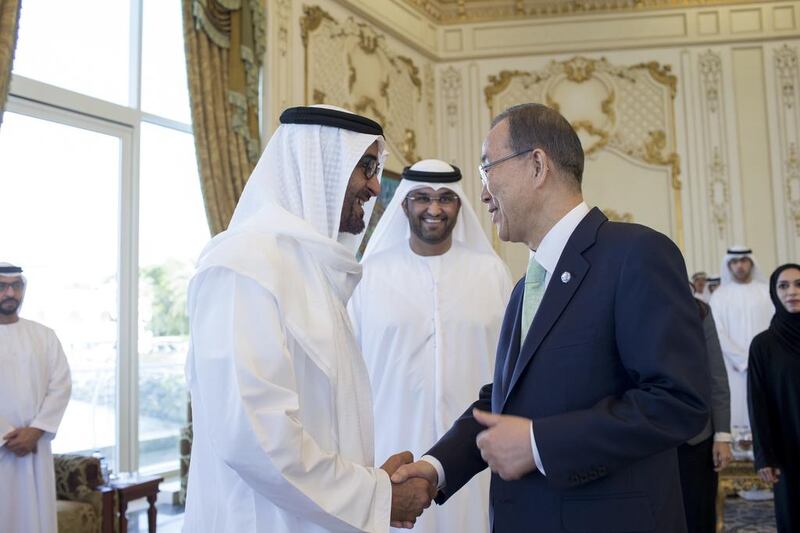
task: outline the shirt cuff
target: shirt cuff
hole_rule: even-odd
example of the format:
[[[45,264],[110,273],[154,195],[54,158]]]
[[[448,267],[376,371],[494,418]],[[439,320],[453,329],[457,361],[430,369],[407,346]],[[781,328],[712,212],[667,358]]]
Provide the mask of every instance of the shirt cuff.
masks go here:
[[[726,432],[716,432],[714,435],[714,442],[728,442],[728,443],[732,442],[732,436],[730,433]]]
[[[435,469],[437,473],[438,477],[438,481],[437,490],[441,490],[445,487],[446,483],[444,471],[442,466],[439,460],[434,457],[430,455],[425,455],[420,458],[420,460],[425,461],[432,465]]]
[[[533,456],[536,467],[542,475],[547,476],[543,466],[536,443],[533,430],[533,423],[531,420],[530,433],[531,447],[533,452]]]

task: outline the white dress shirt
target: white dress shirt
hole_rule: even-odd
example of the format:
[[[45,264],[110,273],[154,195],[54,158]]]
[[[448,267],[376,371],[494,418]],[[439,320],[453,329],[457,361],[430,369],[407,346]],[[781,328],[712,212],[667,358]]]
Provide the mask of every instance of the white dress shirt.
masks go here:
[[[574,230],[589,212],[589,206],[582,201],[559,220],[547,233],[536,250],[531,252],[535,260],[546,270],[545,279],[545,292],[565,247]],[[445,477],[443,468],[439,460],[432,456],[426,455],[420,459],[427,461],[436,469],[439,480],[438,486],[440,490],[445,486]],[[533,430],[533,421],[531,421],[531,445],[536,467],[542,474],[546,475],[537,447]]]

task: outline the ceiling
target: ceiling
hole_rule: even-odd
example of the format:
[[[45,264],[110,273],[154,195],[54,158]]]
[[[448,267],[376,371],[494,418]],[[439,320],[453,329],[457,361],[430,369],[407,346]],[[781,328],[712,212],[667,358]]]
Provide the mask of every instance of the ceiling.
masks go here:
[[[537,18],[551,16],[583,15],[593,13],[663,9],[671,9],[711,5],[755,3],[759,0],[400,0],[424,14],[435,23],[444,24],[451,24],[500,20],[507,20],[517,18]]]

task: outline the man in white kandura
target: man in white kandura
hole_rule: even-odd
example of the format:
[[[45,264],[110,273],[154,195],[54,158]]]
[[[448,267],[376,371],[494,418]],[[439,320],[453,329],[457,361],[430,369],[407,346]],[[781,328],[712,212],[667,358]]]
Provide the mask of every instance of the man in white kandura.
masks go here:
[[[391,521],[409,527],[429,503],[435,489],[428,484],[392,485],[387,474],[411,459],[411,453],[396,454],[380,468],[373,467],[374,453],[373,414],[368,373],[353,334],[345,306],[362,274],[352,247],[343,246],[341,232],[357,235],[364,230],[365,204],[380,192],[379,178],[385,155],[381,126],[371,120],[336,108],[316,106],[287,109],[248,181],[227,230],[213,238],[202,253],[188,292],[191,344],[186,371],[192,401],[194,433],[184,528],[186,532],[306,533],[366,531],[387,532]]]
[[[375,230],[363,257],[364,275],[351,300],[350,313],[371,379],[375,410],[376,458],[384,457],[399,449],[410,449],[415,455],[424,453],[431,444],[443,436],[483,384],[492,381],[498,335],[512,285],[507,267],[495,254],[460,186],[460,170],[440,160],[423,160],[406,169],[399,187]],[[485,533],[489,527],[489,470],[478,475],[445,506],[428,510],[418,521],[414,529],[426,533]]]
[[[769,288],[759,269],[751,250],[743,246],[734,246],[729,249],[723,259],[720,269],[721,285],[711,295],[710,302],[725,362],[729,383],[731,402],[731,427],[735,439],[740,432],[749,432],[750,428],[747,401],[747,375],[749,348],[752,340],[757,334],[767,329],[775,310],[769,295]]]
[[[51,444],[67,406],[71,390],[70,370],[61,344],[52,330],[36,322],[19,317],[19,311],[25,295],[26,281],[21,268],[7,263],[0,263],[0,530],[5,532],[44,533],[55,533],[57,529],[55,478]]]

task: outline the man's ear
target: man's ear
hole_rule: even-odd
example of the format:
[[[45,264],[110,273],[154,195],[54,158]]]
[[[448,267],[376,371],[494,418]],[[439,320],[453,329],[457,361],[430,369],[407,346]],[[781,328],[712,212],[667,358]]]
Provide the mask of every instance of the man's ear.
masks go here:
[[[401,203],[402,209],[406,216],[408,216],[408,206],[407,208],[408,199],[403,199],[403,201]]]
[[[531,169],[531,177],[534,182],[541,182],[545,175],[548,168],[548,160],[546,155],[543,150],[536,148],[531,153],[531,158],[532,162]]]

